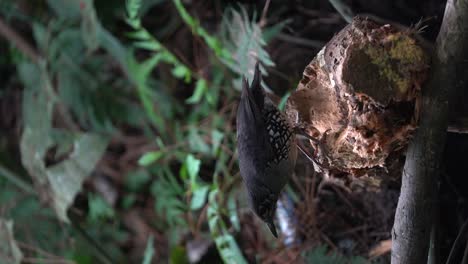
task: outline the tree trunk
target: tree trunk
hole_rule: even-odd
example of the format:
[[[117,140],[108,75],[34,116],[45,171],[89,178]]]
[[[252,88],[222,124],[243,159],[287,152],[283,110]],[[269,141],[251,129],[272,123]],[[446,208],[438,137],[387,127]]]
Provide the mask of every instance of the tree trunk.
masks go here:
[[[467,51],[468,41],[468,0],[449,0],[446,5],[445,13],[432,58],[432,73],[423,91],[422,108],[419,127],[408,149],[406,161],[403,172],[401,192],[395,217],[395,221],[392,233],[392,263],[416,264],[425,263],[427,260],[436,188],[441,165],[446,135],[450,97],[461,83],[464,76],[459,75],[467,65],[468,55]]]

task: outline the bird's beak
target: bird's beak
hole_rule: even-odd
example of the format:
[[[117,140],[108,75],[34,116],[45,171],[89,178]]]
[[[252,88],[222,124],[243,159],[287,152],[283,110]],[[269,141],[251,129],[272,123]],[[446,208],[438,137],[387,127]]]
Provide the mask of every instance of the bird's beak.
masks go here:
[[[273,222],[273,219],[268,222],[267,223],[268,226],[271,232],[275,238],[279,238],[278,237],[277,233],[276,228]]]

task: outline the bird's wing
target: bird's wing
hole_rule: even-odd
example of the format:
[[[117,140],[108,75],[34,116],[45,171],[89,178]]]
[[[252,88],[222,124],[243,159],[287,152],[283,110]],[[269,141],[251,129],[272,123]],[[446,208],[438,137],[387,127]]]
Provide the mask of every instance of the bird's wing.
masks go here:
[[[265,100],[265,94],[261,86],[261,81],[262,81],[260,68],[259,66],[259,62],[257,62],[255,66],[254,75],[253,80],[251,86],[251,94],[256,104],[259,108],[259,109],[263,109],[264,108]]]
[[[259,108],[254,97],[252,89],[249,88],[247,82],[244,77],[243,84],[243,88],[240,102],[237,114],[237,126],[239,154],[239,158],[241,169],[241,173],[244,178],[249,181],[265,181],[265,171],[268,161],[272,159],[273,153],[271,146],[269,142],[262,114],[261,108]]]

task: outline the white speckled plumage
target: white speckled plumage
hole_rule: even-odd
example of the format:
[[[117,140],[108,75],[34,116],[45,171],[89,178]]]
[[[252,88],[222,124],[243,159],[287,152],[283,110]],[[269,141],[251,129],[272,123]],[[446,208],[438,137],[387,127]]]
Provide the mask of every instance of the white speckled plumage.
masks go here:
[[[239,162],[240,172],[247,189],[251,206],[253,210],[269,227],[273,234],[277,236],[273,218],[279,194],[284,187],[294,169],[297,152],[294,133],[286,117],[265,94],[261,86],[261,74],[257,63],[254,76],[250,89],[245,78],[243,82],[243,89],[237,115],[237,143],[239,155]]]

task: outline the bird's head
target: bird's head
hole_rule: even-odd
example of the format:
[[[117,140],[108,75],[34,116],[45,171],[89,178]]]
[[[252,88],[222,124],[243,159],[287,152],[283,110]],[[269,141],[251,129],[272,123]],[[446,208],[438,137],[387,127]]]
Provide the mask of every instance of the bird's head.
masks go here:
[[[278,237],[276,229],[274,222],[274,218],[276,210],[276,203],[278,199],[278,194],[272,193],[269,189],[265,187],[260,185],[256,185],[254,190],[249,190],[249,195],[251,207],[255,214],[267,224],[272,234],[276,237]]]

